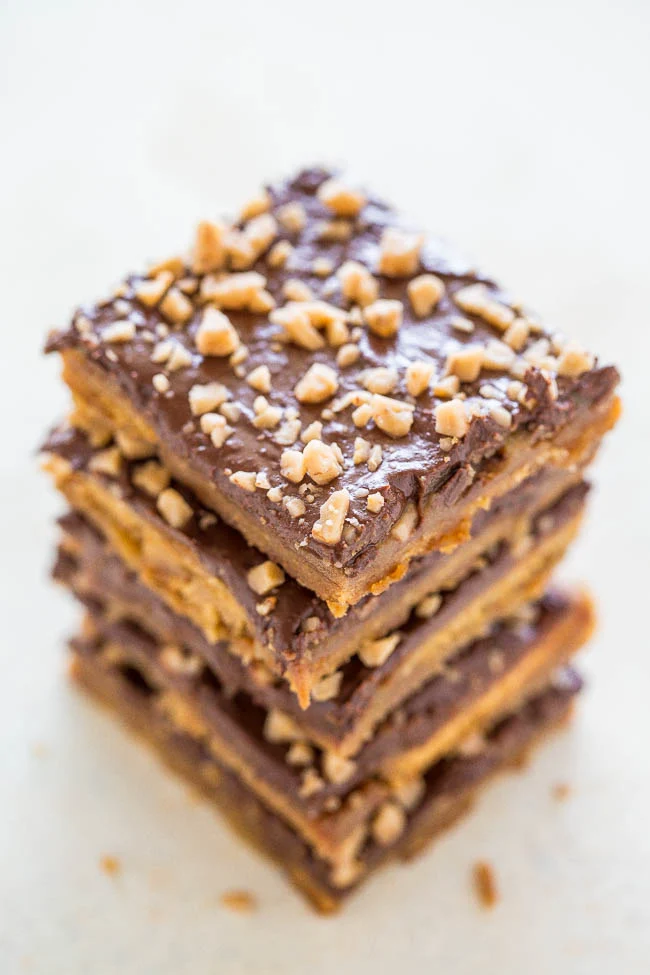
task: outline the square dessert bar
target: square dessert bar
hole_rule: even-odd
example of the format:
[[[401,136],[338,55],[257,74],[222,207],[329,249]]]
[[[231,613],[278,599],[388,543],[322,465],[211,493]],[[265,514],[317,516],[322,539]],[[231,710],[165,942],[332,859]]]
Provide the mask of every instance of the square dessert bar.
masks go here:
[[[335,617],[403,578],[412,559],[453,549],[468,538],[474,516],[542,469],[573,470],[617,419],[616,369],[598,366],[592,355],[543,325],[495,285],[434,240],[407,228],[386,205],[321,170],[308,170],[251,200],[235,223],[202,222],[190,256],[171,258],[127,279],[108,300],[77,312],[69,329],[51,335],[48,348],[62,353],[65,377],[75,399],[74,423],[90,431],[96,445],[115,439],[123,455],[135,460],[156,456],[208,511],[215,513],[304,588],[318,594]],[[166,493],[160,506],[167,521],[179,529],[192,518],[192,509],[178,492]]]
[[[580,684],[561,666],[588,636],[592,623],[591,608],[587,599],[552,593],[530,608],[526,619],[496,624],[483,639],[464,649],[446,670],[406,704],[399,719],[387,720],[373,740],[352,759],[344,760],[322,750],[275,708],[262,707],[241,690],[234,693],[223,685],[207,661],[182,647],[159,642],[150,632],[119,614],[111,590],[86,599],[90,612],[81,637],[73,642],[76,674],[96,691],[112,688],[111,703],[120,711],[136,703],[148,736],[156,738],[164,756],[172,744],[182,745],[187,775],[205,787],[228,786],[227,794],[237,785],[242,826],[249,834],[254,823],[272,824],[270,836],[281,830],[291,842],[276,853],[289,873],[298,847],[313,865],[309,870],[336,900],[355,887],[377,863],[403,849],[414,827],[434,804],[441,815],[458,791],[468,798],[465,787],[478,782],[520,752],[495,748],[505,729],[529,724],[531,715],[537,715],[532,727],[542,730],[561,715]],[[69,555],[63,554],[58,577],[75,586],[64,564]],[[215,793],[217,804],[231,816],[227,797]],[[467,804],[450,803],[459,812]],[[529,737],[514,737],[521,746]]]
[[[479,634],[492,619],[512,614],[520,604],[542,593],[550,572],[579,528],[587,487],[581,479],[581,468],[540,470],[474,518],[472,539],[448,554],[433,552],[412,561],[409,575],[378,595],[369,595],[340,618],[334,617],[323,600],[297,583],[212,513],[206,511],[183,485],[172,481],[157,461],[127,461],[116,446],[93,448],[84,432],[64,427],[53,433],[47,444],[49,470],[77,514],[74,535],[83,539],[97,566],[113,566],[115,553],[142,582],[122,586],[131,603],[135,595],[145,617],[160,618],[163,632],[190,628],[202,645],[227,647],[227,656],[237,656],[261,680],[286,677],[304,707],[312,700],[337,706],[329,731],[329,745],[345,753],[371,734],[373,725],[438,669],[447,655]],[[180,528],[172,526],[159,508],[166,491],[174,493],[192,515]],[[348,708],[345,720],[340,708],[344,700]]]

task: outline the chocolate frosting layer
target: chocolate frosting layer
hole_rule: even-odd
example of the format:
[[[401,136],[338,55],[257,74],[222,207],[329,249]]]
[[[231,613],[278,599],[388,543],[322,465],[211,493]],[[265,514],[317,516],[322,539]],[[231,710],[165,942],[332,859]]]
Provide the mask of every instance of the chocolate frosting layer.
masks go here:
[[[435,239],[427,239],[421,250],[418,273],[434,273],[446,289],[432,313],[417,318],[407,295],[408,277],[388,277],[378,273],[382,233],[400,224],[398,216],[380,200],[370,197],[358,216],[349,221],[350,237],[345,240],[323,239],[322,225],[333,216],[317,193],[332,173],[312,168],[269,188],[270,212],[277,217],[286,203],[301,204],[307,217],[304,228],[296,234],[279,227],[275,241],[288,241],[293,248],[284,266],[275,267],[264,252],[253,266],[278,307],[285,301],[283,289],[290,278],[308,285],[315,298],[348,310],[335,269],[352,259],[374,272],[382,298],[403,302],[403,322],[396,335],[383,339],[364,326],[357,328],[358,360],[344,367],[337,364],[338,347],[327,343],[313,352],[285,340],[282,327],[271,323],[267,312],[227,311],[248,354],[242,369],[232,367],[228,358],[200,355],[195,344],[202,313],[200,293],[206,294],[203,275],[192,277],[187,262],[183,274],[197,288],[188,322],[169,331],[172,341],[189,352],[187,365],[167,374],[169,389],[160,391],[151,380],[166,367],[152,360],[152,341],[167,333],[170,323],[159,307],[147,308],[135,295],[146,276],[130,276],[118,295],[78,311],[70,327],[49,337],[48,351],[78,348],[119,386],[169,451],[230,502],[245,509],[259,523],[260,537],[271,531],[286,548],[306,547],[324,562],[356,574],[372,561],[376,547],[387,537],[411,500],[420,507],[434,493],[443,506],[460,495],[484,462],[502,448],[519,429],[541,439],[607,394],[619,380],[615,369],[594,366],[576,377],[553,375],[550,367],[530,364],[522,377],[527,387],[525,398],[512,393],[512,376],[505,368],[484,370],[476,381],[462,382],[462,391],[475,413],[464,438],[453,440],[436,432],[435,410],[441,401],[430,388],[413,400],[407,392],[405,376],[408,365],[417,360],[427,363],[442,378],[449,353],[471,344],[484,347],[503,334],[478,315],[465,315],[474,329],[470,335],[457,329],[453,321],[462,313],[453,298],[465,286],[483,282],[492,296],[507,303],[506,294]],[[277,430],[254,427],[256,391],[243,377],[261,365],[269,368],[271,381],[267,399],[272,406],[297,409],[303,430],[314,421],[322,423],[322,441],[339,445],[343,459],[341,474],[324,487],[312,483],[303,495],[280,474],[280,459],[286,444],[278,443]],[[395,370],[398,380],[391,396],[414,406],[413,423],[407,435],[394,439],[375,425],[358,430],[350,418],[353,405],[336,413],[334,401],[363,389],[366,370],[379,367]],[[188,395],[194,384],[222,383],[242,413],[227,442],[216,448],[190,411]],[[311,534],[321,505],[333,490],[347,489],[351,497],[345,532],[337,545],[325,545]],[[314,405],[298,401],[293,390],[314,362],[333,367],[339,383],[335,398]],[[283,503],[270,500],[264,488],[249,493],[228,480],[238,470],[265,475],[268,483],[305,502],[305,514],[295,519]],[[383,460],[376,470],[352,462],[355,440],[360,435],[382,448]],[[105,330],[119,321],[134,326],[134,336],[126,342],[106,342]],[[497,401],[509,415],[507,428],[496,420],[489,407]],[[366,507],[367,494],[380,494],[384,505],[373,514]],[[547,333],[532,320],[529,346]],[[330,261],[331,273],[314,270],[322,260]],[[480,387],[488,381],[495,391],[487,400]]]

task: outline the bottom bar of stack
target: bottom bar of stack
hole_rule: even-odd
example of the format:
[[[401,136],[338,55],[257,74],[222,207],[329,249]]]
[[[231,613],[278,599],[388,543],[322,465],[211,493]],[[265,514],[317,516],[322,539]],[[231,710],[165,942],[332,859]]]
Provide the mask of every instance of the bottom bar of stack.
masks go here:
[[[518,611],[512,618],[492,623],[483,636],[455,654],[440,671],[376,728],[373,735],[351,758],[321,748],[301,723],[276,705],[291,693],[286,688],[262,687],[255,694],[236,680],[229,684],[196,649],[163,641],[159,627],[146,628],[146,617],[135,619],[123,597],[130,585],[137,596],[137,581],[116,558],[110,573],[108,556],[96,560],[94,548],[101,540],[76,515],[63,519],[64,537],[54,575],[84,603],[87,613],[81,635],[72,642],[74,676],[88,691],[111,707],[156,747],[165,761],[197,786],[222,810],[235,828],[276,861],[321,911],[331,911],[385,860],[414,854],[469,807],[481,786],[500,770],[517,763],[537,740],[566,717],[581,681],[565,663],[589,636],[593,622],[591,604],[586,596],[554,591]]]

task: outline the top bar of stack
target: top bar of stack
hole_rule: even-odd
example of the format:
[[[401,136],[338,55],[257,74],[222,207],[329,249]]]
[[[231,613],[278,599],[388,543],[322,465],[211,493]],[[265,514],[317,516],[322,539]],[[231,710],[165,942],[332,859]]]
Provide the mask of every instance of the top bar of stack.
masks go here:
[[[250,584],[266,600],[261,611],[272,654],[283,625],[272,626],[275,610],[290,614],[322,600],[335,619],[399,582],[413,560],[447,555],[469,538],[473,519],[530,478],[548,471],[570,472],[588,461],[602,435],[616,418],[616,369],[598,366],[591,354],[550,329],[440,243],[406,227],[392,209],[321,170],[307,170],[252,199],[234,224],[202,222],[190,256],[171,258],[129,278],[107,301],[77,312],[69,329],[51,335],[48,348],[63,353],[65,378],[75,397],[75,423],[116,442],[131,460],[156,454],[176,481],[268,558]],[[157,494],[157,510],[175,530],[200,517],[174,486]],[[328,669],[312,651],[296,662],[301,678],[293,685],[309,689],[311,660],[320,678]],[[285,571],[294,590],[312,590],[320,599],[276,599]],[[333,622],[320,633],[325,655]],[[230,589],[235,602],[247,602]],[[285,658],[279,670],[292,670]]]

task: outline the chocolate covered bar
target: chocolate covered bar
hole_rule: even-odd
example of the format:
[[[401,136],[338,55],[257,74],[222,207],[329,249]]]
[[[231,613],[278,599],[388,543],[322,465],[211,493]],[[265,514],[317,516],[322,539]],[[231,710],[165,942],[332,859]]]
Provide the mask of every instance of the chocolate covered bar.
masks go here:
[[[544,466],[567,467],[586,444],[595,442],[616,417],[616,369],[597,365],[593,356],[544,326],[492,282],[449,253],[439,242],[404,228],[395,212],[378,200],[352,190],[326,172],[311,169],[270,189],[233,224],[201,223],[191,255],[159,262],[145,273],[129,277],[108,300],[77,312],[69,329],[53,334],[47,347],[63,354],[64,378],[74,393],[76,422],[116,436],[127,456],[157,454],[169,471],[213,511],[305,587],[319,593],[335,615],[403,577],[412,559],[431,550],[447,551],[467,539],[473,515]],[[179,524],[187,516],[182,505],[168,503],[168,516]]]
[[[60,353],[72,411],[44,443],[44,465],[66,501],[53,577],[72,594],[85,612],[80,632],[70,643],[74,679],[155,745],[164,760],[210,797],[236,829],[274,859],[320,910],[331,911],[384,861],[415,854],[466,810],[482,786],[566,717],[581,683],[569,662],[593,631],[594,607],[584,591],[556,589],[550,577],[581,526],[589,490],[586,476],[604,435],[619,417],[618,371],[554,330],[442,243],[409,226],[389,206],[330,172],[311,168],[254,196],[235,220],[201,222],[189,254],[163,260],[125,279],[108,298],[76,311],[68,327],[51,333],[46,350]]]

